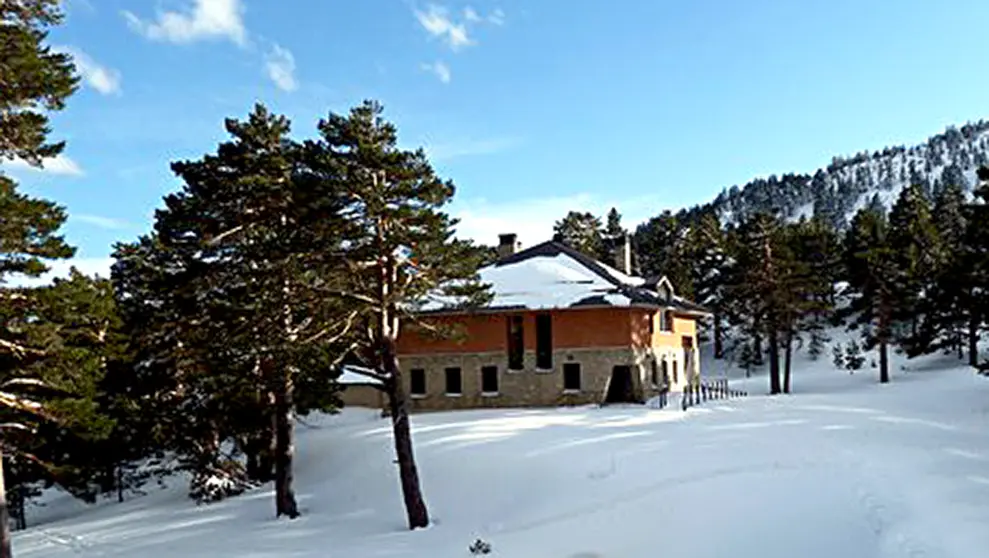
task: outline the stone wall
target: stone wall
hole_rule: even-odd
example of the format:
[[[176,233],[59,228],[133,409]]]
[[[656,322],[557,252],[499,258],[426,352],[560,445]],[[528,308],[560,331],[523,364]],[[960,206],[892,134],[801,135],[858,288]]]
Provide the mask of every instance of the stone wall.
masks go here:
[[[385,394],[379,389],[371,385],[355,384],[351,384],[345,386],[339,395],[345,407],[364,407],[378,409],[383,409],[387,403]]]
[[[631,366],[633,373],[633,387],[637,396],[643,400],[657,392],[650,383],[651,365],[646,365],[640,350],[629,348],[565,349],[554,351],[552,369],[539,369],[535,367],[536,355],[534,351],[527,351],[524,356],[524,368],[520,370],[507,370],[507,356],[505,351],[463,354],[404,355],[399,358],[406,390],[411,394],[411,369],[424,369],[426,378],[426,395],[411,395],[411,409],[416,410],[437,410],[494,407],[528,407],[577,405],[603,402],[614,366]],[[578,362],[581,367],[581,389],[577,392],[565,392],[563,368],[566,362]],[[481,367],[493,365],[497,367],[499,389],[497,394],[482,394],[481,389]],[[449,367],[459,367],[461,371],[462,392],[459,396],[445,394],[446,380],[445,369]]]

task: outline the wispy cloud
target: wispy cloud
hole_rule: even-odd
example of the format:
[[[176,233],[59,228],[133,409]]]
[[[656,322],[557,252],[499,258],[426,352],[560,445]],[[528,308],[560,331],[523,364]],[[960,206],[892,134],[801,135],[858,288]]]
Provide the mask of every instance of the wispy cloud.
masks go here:
[[[472,7],[468,6],[463,11],[464,18],[466,21],[474,23],[482,21],[481,17]]]
[[[148,21],[127,10],[122,12],[130,27],[150,39],[175,43],[189,43],[201,40],[225,39],[243,47],[247,45],[247,32],[243,22],[243,7],[240,0],[192,0],[192,5],[177,11],[159,11],[155,20]]]
[[[490,245],[496,243],[499,234],[516,233],[524,248],[551,239],[555,222],[563,217],[570,211],[588,211],[603,217],[608,209],[615,206],[623,216],[623,226],[632,229],[663,209],[660,200],[652,196],[623,198],[614,198],[588,193],[578,193],[564,196],[523,198],[509,201],[491,202],[484,199],[457,199],[452,203],[450,214],[461,220],[457,227],[457,236]]]
[[[451,72],[448,66],[444,63],[440,61],[437,61],[433,63],[426,63],[422,64],[421,68],[426,71],[435,74],[440,81],[445,84],[451,82]]]
[[[434,4],[429,4],[425,11],[415,9],[415,16],[422,27],[431,35],[444,41],[454,52],[475,43],[469,36],[467,28],[464,22],[455,22],[447,8]]]
[[[56,157],[44,160],[40,168],[32,165],[25,161],[20,159],[5,161],[1,164],[11,169],[64,176],[82,176],[84,173],[81,167],[73,160],[64,154],[61,154]]]
[[[436,161],[444,161],[465,156],[488,155],[505,151],[516,147],[521,142],[515,138],[506,137],[502,138],[493,138],[477,140],[466,140],[436,143],[426,142],[425,149],[431,160]]]
[[[487,20],[490,23],[500,26],[505,23],[505,14],[503,10],[499,8],[500,9],[495,9],[492,13],[488,15]]]
[[[76,68],[85,83],[90,87],[104,95],[119,94],[121,82],[121,75],[119,71],[100,64],[80,49],[67,46],[57,46],[53,49],[71,55]]]
[[[110,230],[117,230],[129,228],[130,224],[122,220],[103,216],[87,214],[72,214],[69,218],[73,221],[77,221],[91,225],[100,228]]]
[[[289,92],[296,90],[299,86],[295,76],[296,64],[293,54],[287,49],[276,44],[274,44],[266,57],[265,68],[268,76],[275,84],[279,89]]]

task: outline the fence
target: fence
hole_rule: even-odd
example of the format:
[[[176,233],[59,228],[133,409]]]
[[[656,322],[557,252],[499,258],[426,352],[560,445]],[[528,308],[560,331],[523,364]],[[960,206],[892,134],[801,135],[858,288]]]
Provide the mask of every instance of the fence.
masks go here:
[[[710,400],[719,400],[743,397],[747,396],[747,392],[740,390],[734,390],[730,388],[727,379],[718,379],[705,382],[700,382],[689,385],[684,389],[681,399],[681,407],[684,411],[691,407],[699,405]]]

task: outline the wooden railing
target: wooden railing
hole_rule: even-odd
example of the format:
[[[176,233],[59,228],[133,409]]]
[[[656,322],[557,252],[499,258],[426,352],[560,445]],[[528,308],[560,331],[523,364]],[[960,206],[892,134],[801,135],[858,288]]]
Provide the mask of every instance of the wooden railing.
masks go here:
[[[735,390],[730,388],[727,379],[717,379],[692,384],[685,387],[681,399],[681,407],[684,411],[691,407],[699,405],[710,400],[721,400],[748,396],[747,392],[742,390]]]

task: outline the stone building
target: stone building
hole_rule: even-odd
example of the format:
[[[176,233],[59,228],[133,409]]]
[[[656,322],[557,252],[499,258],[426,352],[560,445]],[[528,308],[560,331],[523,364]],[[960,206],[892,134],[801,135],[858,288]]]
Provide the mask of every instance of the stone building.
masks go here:
[[[399,360],[413,410],[495,407],[572,405],[592,403],[641,402],[664,390],[678,391],[700,375],[695,322],[709,313],[705,309],[676,295],[666,277],[644,278],[631,276],[631,249],[627,236],[616,243],[613,267],[552,240],[517,252],[516,235],[501,235],[498,260],[480,271],[482,281],[490,284],[495,297],[485,308],[468,311],[426,310],[422,319],[452,326],[459,334],[442,339],[414,327],[404,327],[398,339]]]

